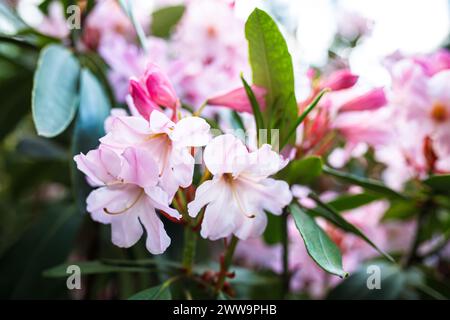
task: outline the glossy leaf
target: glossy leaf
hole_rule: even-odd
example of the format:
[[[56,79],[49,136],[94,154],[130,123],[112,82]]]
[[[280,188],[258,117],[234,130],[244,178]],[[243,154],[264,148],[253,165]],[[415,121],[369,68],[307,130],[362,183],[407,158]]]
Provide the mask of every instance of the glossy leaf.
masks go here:
[[[350,223],[337,212],[336,212],[334,208],[329,205],[322,202],[318,197],[314,195],[310,195],[316,202],[318,206],[317,208],[313,210],[316,214],[328,220],[343,230],[354,234],[361,238],[365,241],[381,254],[391,261],[394,262],[393,258],[382,250],[374,243],[359,229]]]
[[[278,173],[278,178],[282,179],[289,183],[290,185],[295,184],[300,184],[305,185],[309,184],[315,180],[322,172],[322,166],[323,164],[321,158],[317,156],[311,156],[305,158],[291,161],[283,170]]]
[[[308,214],[303,211],[297,204],[292,204],[290,208],[293,217],[297,228],[299,231],[305,243],[305,246],[310,256],[321,268],[330,273],[342,277],[346,277],[347,273],[343,270],[341,253],[336,245]]]
[[[267,124],[274,122],[279,122],[281,126],[275,129],[280,129],[280,136],[282,140],[286,135],[289,130],[295,122],[298,114],[297,104],[295,98],[294,80],[292,60],[285,40],[274,20],[265,12],[259,9],[255,9],[251,14],[248,19],[245,26],[245,33],[249,46],[249,56],[253,77],[253,84],[257,85],[266,89],[266,107],[263,113],[264,123]],[[295,140],[295,133],[291,139]],[[269,129],[273,128],[268,125]]]
[[[375,180],[367,178],[357,176],[349,173],[341,172],[324,165],[323,168],[324,173],[330,175],[343,182],[360,186],[368,190],[387,197],[391,198],[395,198],[406,199],[406,197],[396,191],[391,189],[383,184],[382,182]]]
[[[181,5],[174,6],[164,7],[157,10],[152,13],[151,28],[151,34],[157,37],[166,38],[170,37],[171,34],[178,23],[181,19],[185,11],[185,6]]]
[[[80,67],[78,62],[69,50],[59,45],[50,45],[43,49],[41,53],[35,74],[32,95],[32,106],[33,118],[38,134],[45,137],[53,137],[59,134],[65,130],[74,118],[78,102],[78,84],[80,71]]]

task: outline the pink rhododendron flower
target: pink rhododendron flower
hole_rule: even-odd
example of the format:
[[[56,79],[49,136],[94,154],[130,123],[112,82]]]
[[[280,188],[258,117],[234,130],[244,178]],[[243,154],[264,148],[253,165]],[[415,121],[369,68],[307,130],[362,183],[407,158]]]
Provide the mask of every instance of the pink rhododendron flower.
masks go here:
[[[112,242],[117,246],[127,248],[133,246],[141,237],[143,233],[142,224],[147,232],[146,248],[153,254],[163,253],[170,244],[170,240],[155,210],[162,210],[166,214],[176,219],[181,217],[177,211],[169,207],[169,199],[166,193],[158,186],[158,166],[149,150],[137,148],[126,148],[121,156],[106,148],[102,148],[89,151],[86,155],[82,154],[73,157],[79,170],[85,173],[91,183],[99,188],[91,192],[87,199],[87,211],[91,213],[92,218],[100,223],[111,224],[112,236]]]
[[[159,67],[154,64],[150,64],[142,78],[138,80],[133,78],[130,81],[130,93],[133,99],[134,104],[139,112],[144,118],[148,119],[153,110],[160,110],[160,107],[165,107],[172,110],[172,118],[176,118],[176,112],[179,105],[179,101],[175,91],[169,79]]]
[[[207,104],[215,106],[222,106],[227,107],[234,110],[238,112],[243,112],[252,113],[252,107],[244,87],[235,89],[224,94],[219,95],[212,98],[208,99]],[[253,85],[251,87],[258,103],[262,110],[266,109],[265,108],[265,97],[266,91],[264,88]]]
[[[191,185],[194,167],[194,159],[191,153],[190,147],[198,147],[206,145],[210,138],[209,131],[210,127],[205,120],[197,117],[186,117],[180,120],[176,123],[172,122],[165,114],[159,111],[152,111],[149,122],[140,116],[116,116],[108,121],[108,131],[106,136],[100,139],[102,146],[110,148],[120,154],[130,146],[143,148],[149,151],[153,156],[158,166],[160,185],[168,194],[171,200],[179,187],[186,187]]]
[[[204,153],[204,161],[207,168],[214,176],[212,180],[207,181],[200,185],[196,192],[194,200],[188,204],[189,215],[195,217],[204,206],[206,208],[201,228],[201,236],[213,240],[234,235],[241,239],[247,239],[261,235],[267,224],[266,210],[277,215],[281,214],[282,208],[289,204],[292,199],[288,184],[283,181],[275,180],[267,177],[281,170],[285,163],[276,152],[272,151],[270,145],[264,145],[256,151],[250,153],[240,140],[231,134],[226,134],[214,138],[206,147]]]

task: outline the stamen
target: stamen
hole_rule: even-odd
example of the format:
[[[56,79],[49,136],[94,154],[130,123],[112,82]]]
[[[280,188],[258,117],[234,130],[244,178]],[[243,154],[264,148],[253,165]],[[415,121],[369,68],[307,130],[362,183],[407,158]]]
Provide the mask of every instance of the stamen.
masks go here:
[[[106,207],[104,208],[103,209],[106,214],[115,215],[121,214],[132,208],[138,201],[142,196],[144,192],[144,189],[141,189],[141,190],[136,198],[132,203],[132,204],[119,211],[116,211],[116,212],[108,210]]]
[[[247,213],[245,209],[240,200],[240,198],[235,189],[234,186],[231,185],[231,188],[233,196],[235,199],[242,214],[248,218],[252,219],[255,218],[256,215],[252,213]]]

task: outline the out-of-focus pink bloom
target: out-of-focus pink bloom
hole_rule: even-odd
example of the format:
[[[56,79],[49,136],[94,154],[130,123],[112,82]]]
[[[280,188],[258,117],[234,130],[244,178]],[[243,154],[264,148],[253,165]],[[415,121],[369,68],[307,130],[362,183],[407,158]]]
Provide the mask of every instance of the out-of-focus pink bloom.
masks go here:
[[[410,223],[398,222],[392,222],[381,224],[380,220],[389,205],[383,201],[378,201],[344,213],[345,219],[355,225],[382,249],[388,252],[403,252],[408,250],[414,235],[414,225]],[[329,274],[322,270],[310,257],[301,238],[293,220],[289,218],[288,223],[289,251],[289,269],[292,275],[290,286],[294,292],[306,292],[313,298],[323,298],[329,289],[337,285],[341,280],[340,278]],[[338,246],[342,254],[344,271],[353,272],[366,260],[379,255],[374,249],[362,239],[352,234],[344,232],[333,225],[319,218],[318,223]],[[279,259],[282,255],[281,245],[266,245],[261,238],[242,242],[241,241],[236,251],[237,262],[252,267],[270,269],[278,273],[282,273],[282,266]],[[297,190],[295,194],[300,195],[299,201],[309,206],[307,195],[308,190]],[[273,259],[260,259],[267,256],[274,257]]]
[[[355,85],[358,79],[358,76],[354,74],[348,69],[343,69],[334,72],[324,79],[321,84],[321,88],[328,88],[334,91],[345,89],[347,89]]]
[[[255,152],[249,152],[243,143],[237,138],[229,133],[215,138],[206,146],[204,153],[204,161],[207,168],[214,176],[212,180],[207,181],[200,185],[196,192],[195,199],[188,204],[189,215],[195,217],[202,208],[206,206],[201,232],[202,237],[214,240],[227,237],[233,234],[243,240],[261,235],[267,224],[267,217],[264,210],[277,215],[281,214],[282,208],[289,204],[292,199],[288,184],[283,181],[275,180],[267,177],[281,170],[285,163],[276,152],[272,151],[270,145],[264,145]]]
[[[66,19],[64,13],[64,8],[60,2],[54,1],[50,3],[48,10],[48,16],[44,17],[43,21],[41,23],[37,28],[41,33],[57,38],[62,39],[67,38],[70,32],[66,23]]]
[[[143,233],[142,224],[147,232],[146,248],[153,254],[163,253],[170,244],[170,239],[164,229],[163,224],[156,213],[156,209],[161,210],[166,214],[175,219],[181,218],[178,212],[168,206],[169,199],[166,193],[157,186],[158,180],[158,167],[149,151],[136,148],[127,148],[121,157],[109,149],[102,148],[89,151],[86,155],[81,154],[74,157],[78,169],[84,173],[92,184],[100,187],[91,192],[87,199],[87,210],[95,221],[106,224],[111,224],[112,232],[112,242],[117,246],[127,248],[133,246],[141,237]]]
[[[383,88],[377,88],[373,89],[366,93],[356,97],[347,102],[340,106],[339,111],[341,112],[356,111],[369,110],[373,110],[377,109],[386,105],[387,101]]]
[[[245,88],[241,87],[243,88],[238,88],[224,94],[219,95],[212,98],[208,99],[207,104],[215,106],[223,106],[234,110],[238,112],[243,112],[252,113],[252,107],[247,95]],[[251,87],[255,95],[255,97],[261,109],[265,110],[265,97],[266,91],[264,88],[253,85]]]
[[[141,115],[148,120],[153,110],[160,110],[159,106],[168,108],[172,110],[172,119],[176,118],[177,109],[179,105],[179,101],[175,91],[171,83],[167,77],[158,66],[150,63],[143,77],[139,79],[134,78],[130,79],[130,94],[133,99],[134,104]]]
[[[135,44],[128,42],[122,37],[115,35],[103,37],[98,49],[98,51],[110,68],[108,75],[109,80],[114,90],[116,99],[120,102],[124,102],[129,90],[129,79],[138,77],[144,74],[150,57],[152,61],[166,67],[167,63],[167,43],[160,38],[152,37],[147,38],[148,56]]]
[[[376,146],[375,151],[376,158],[387,166],[383,174],[385,181],[392,187],[398,189],[402,188],[404,182],[412,178],[423,178],[431,172],[438,173],[448,172],[450,168],[448,161],[450,154],[450,69],[446,69],[435,72],[430,72],[432,65],[441,70],[446,64],[438,64],[434,61],[438,60],[435,54],[418,58],[406,58],[400,59],[396,62],[391,63],[390,68],[392,79],[392,89],[389,95],[389,107],[390,113],[388,123],[392,134],[387,144]]]
[[[234,10],[227,0],[191,0],[187,4],[185,13],[173,36],[171,43],[171,52],[181,66],[170,75],[172,79],[176,79],[175,87],[182,101],[197,106],[203,103],[215,92],[226,91],[241,85],[240,72],[247,74],[249,70],[247,54],[247,43],[243,32],[244,22],[236,17]]]
[[[187,117],[182,119],[176,123],[172,122],[166,115],[156,110],[151,113],[149,122],[138,116],[116,116],[109,120],[108,131],[106,136],[100,139],[101,145],[115,151],[119,155],[130,146],[143,148],[149,151],[153,156],[159,168],[159,184],[168,195],[171,200],[179,187],[188,187],[192,182],[194,166],[194,159],[190,152],[190,147],[198,147],[206,145],[210,138],[209,131],[210,127],[205,120],[197,117]]]

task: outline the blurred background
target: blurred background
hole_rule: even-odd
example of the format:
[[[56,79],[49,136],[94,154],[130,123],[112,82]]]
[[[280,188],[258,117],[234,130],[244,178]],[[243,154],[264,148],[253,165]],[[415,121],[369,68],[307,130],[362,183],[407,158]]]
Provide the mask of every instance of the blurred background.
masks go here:
[[[97,275],[95,271],[86,279],[87,289],[68,294],[64,279],[43,277],[43,271],[66,261],[91,260],[100,256],[112,259],[145,259],[149,257],[142,243],[128,250],[113,247],[109,240],[109,229],[85,218],[83,196],[88,192],[80,187],[74,191],[73,186],[84,182],[76,174],[71,159],[74,152],[73,123],[57,138],[45,139],[36,135],[31,115],[31,95],[34,71],[36,67],[40,49],[47,44],[59,41],[81,52],[80,59],[86,67],[98,74],[111,106],[125,106],[128,77],[141,71],[141,66],[132,66],[127,57],[133,56],[133,64],[141,58],[136,47],[104,40],[108,36],[93,40],[77,34],[69,36],[64,26],[64,14],[61,7],[52,9],[51,1],[29,0],[0,0],[0,268],[0,298],[126,298],[153,280],[151,275],[140,273],[136,276],[125,273]],[[388,56],[425,54],[450,45],[450,1],[446,0],[301,0],[239,0],[228,2],[234,7],[237,27],[229,29],[227,24],[235,24],[213,9],[209,14],[214,20],[214,11],[223,22],[222,28],[227,41],[242,44],[244,22],[254,7],[260,7],[267,11],[277,20],[287,40],[293,57],[298,97],[307,97],[310,90],[307,73],[310,68],[325,69],[349,68],[360,77],[360,84],[367,87],[388,86],[391,78],[382,61]],[[235,84],[241,71],[247,74],[246,55],[233,53],[224,58],[239,61],[233,70],[224,75],[212,66],[190,64],[186,67],[183,55],[190,61],[205,61],[201,38],[183,33],[181,27],[174,32],[174,44],[162,37],[149,40],[151,59],[162,66],[169,73],[182,97],[195,107],[210,93],[227,89],[224,85]],[[191,2],[172,0],[135,0],[138,19],[147,31],[152,12],[164,6]],[[166,257],[176,259],[180,256],[182,236],[176,226],[171,226],[172,245]],[[92,30],[112,29],[116,24],[104,18],[110,12],[108,8],[91,23]],[[189,23],[192,28],[207,18],[208,12],[200,10],[182,18],[181,23]],[[208,248],[199,248],[199,259],[208,260]],[[195,80],[198,73],[207,74],[206,80]],[[239,39],[229,39],[227,35],[235,33]],[[127,24],[120,22],[119,27],[128,28]],[[85,4],[90,1],[78,1]]]

